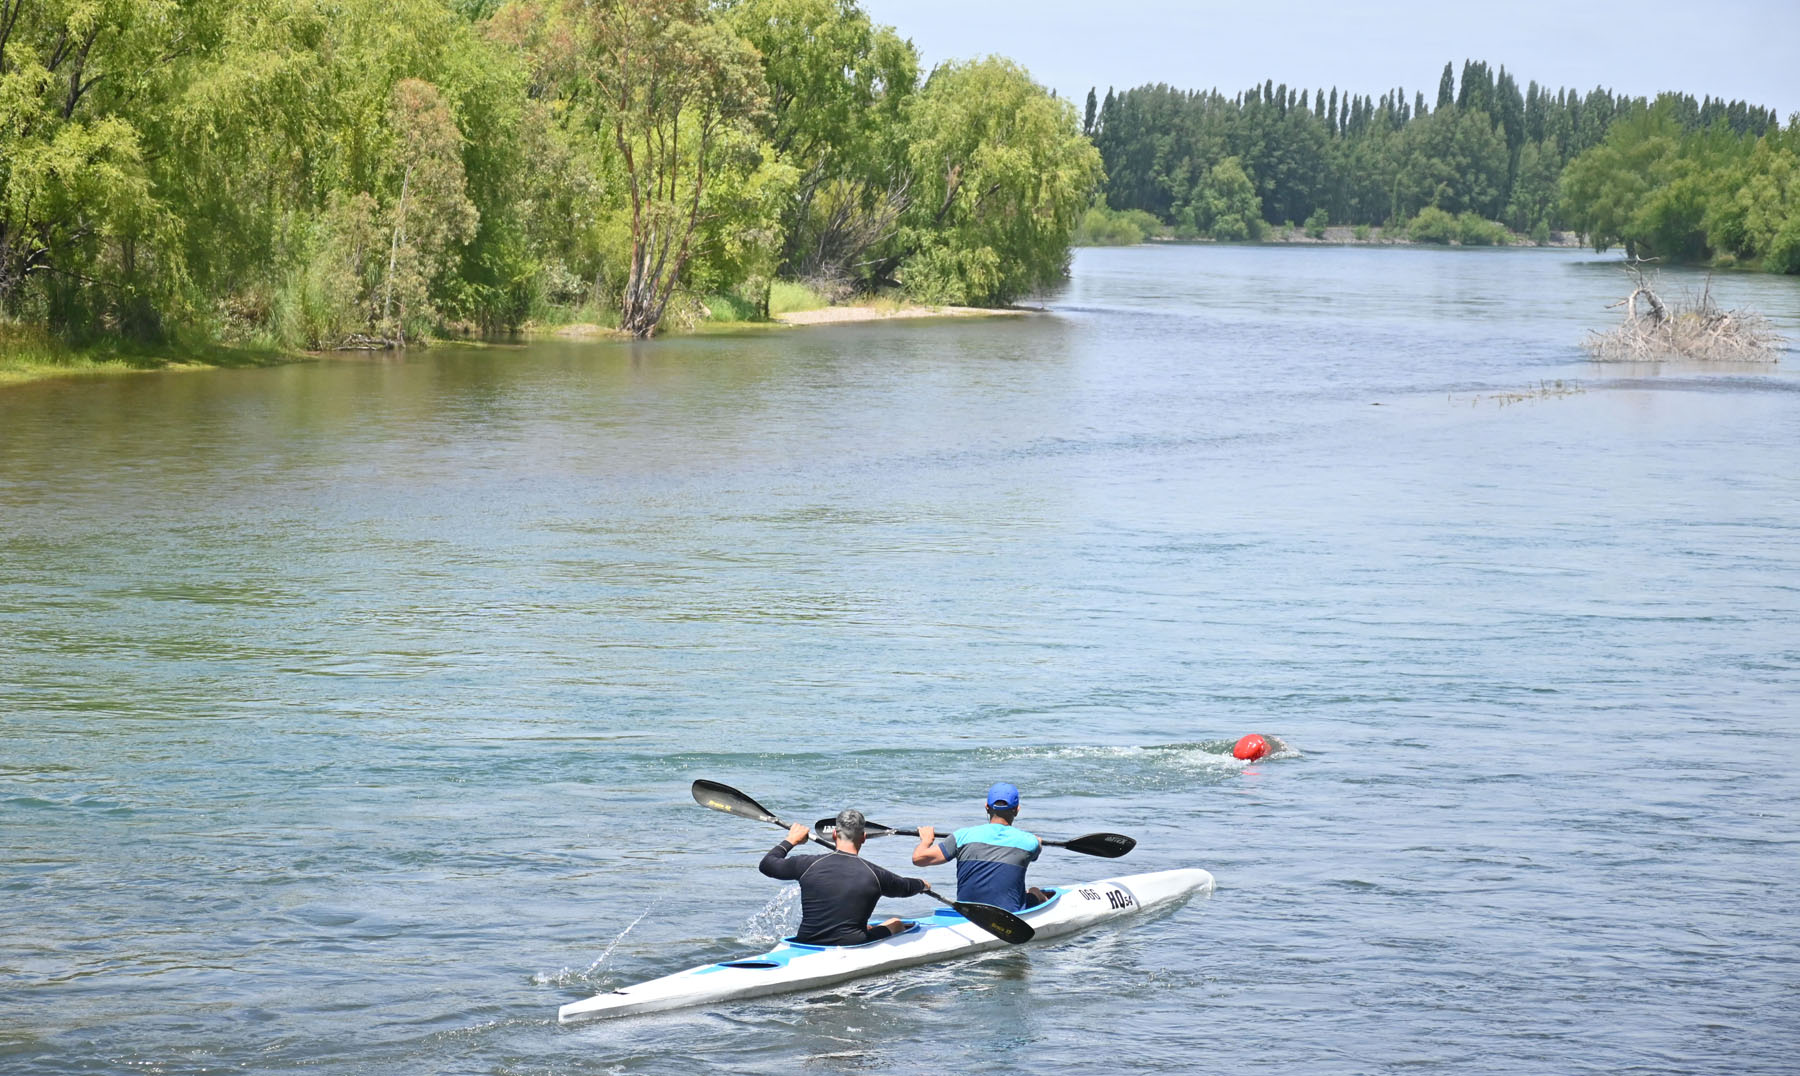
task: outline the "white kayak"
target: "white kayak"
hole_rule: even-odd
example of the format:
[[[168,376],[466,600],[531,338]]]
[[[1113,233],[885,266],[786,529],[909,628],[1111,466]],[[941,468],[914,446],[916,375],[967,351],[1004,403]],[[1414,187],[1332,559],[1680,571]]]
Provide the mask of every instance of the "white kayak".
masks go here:
[[[639,1014],[819,987],[881,972],[1003,947],[1007,944],[968,921],[949,907],[943,907],[898,935],[855,946],[822,947],[783,941],[767,953],[731,961],[707,964],[560,1007],[559,1022]],[[1125,876],[1048,890],[1052,899],[1018,914],[1034,927],[1037,942],[1073,934],[1110,920],[1175,908],[1197,893],[1210,893],[1215,884],[1211,873],[1200,869],[1183,869]]]

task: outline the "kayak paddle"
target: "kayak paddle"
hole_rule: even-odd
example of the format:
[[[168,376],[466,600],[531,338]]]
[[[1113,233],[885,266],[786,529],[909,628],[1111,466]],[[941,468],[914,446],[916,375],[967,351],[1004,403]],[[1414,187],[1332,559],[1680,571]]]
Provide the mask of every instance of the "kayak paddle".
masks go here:
[[[1011,912],[994,906],[980,903],[953,901],[927,889],[925,894],[954,909],[978,927],[1011,944],[1020,944],[1031,940],[1036,929]],[[789,829],[790,825],[735,788],[700,778],[692,783],[692,796],[701,806]],[[819,836],[816,827],[813,840],[822,845],[835,848],[835,844]],[[870,823],[871,830],[878,828]]]
[[[1101,832],[1089,834],[1066,840],[1059,840],[1040,838],[1041,843],[1047,846],[1058,847],[1082,854],[1104,858],[1120,858],[1135,848],[1135,839],[1122,834]],[[897,829],[870,821],[865,824],[869,836],[903,835],[908,836],[918,836],[917,828]],[[831,828],[836,819],[820,819],[814,828],[820,830]]]

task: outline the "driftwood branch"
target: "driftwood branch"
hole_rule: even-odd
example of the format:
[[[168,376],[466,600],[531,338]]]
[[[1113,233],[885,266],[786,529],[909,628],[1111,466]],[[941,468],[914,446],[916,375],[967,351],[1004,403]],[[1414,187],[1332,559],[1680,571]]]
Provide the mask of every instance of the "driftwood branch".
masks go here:
[[[1584,346],[1597,361],[1654,361],[1674,359],[1713,361],[1772,362],[1777,359],[1783,341],[1763,315],[1748,309],[1720,309],[1710,294],[1711,277],[1699,295],[1688,295],[1669,305],[1656,293],[1657,280],[1643,271],[1643,261],[1634,260],[1626,265],[1635,285],[1629,295],[1609,308],[1625,307],[1625,323],[1610,331],[1591,333]]]
[[[399,350],[404,344],[400,339],[373,336],[359,333],[354,333],[347,336],[330,350],[337,351],[374,351]]]

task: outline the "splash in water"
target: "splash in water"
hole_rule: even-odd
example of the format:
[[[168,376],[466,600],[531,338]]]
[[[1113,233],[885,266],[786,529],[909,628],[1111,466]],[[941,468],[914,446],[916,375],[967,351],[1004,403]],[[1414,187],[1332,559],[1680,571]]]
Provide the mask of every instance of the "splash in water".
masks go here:
[[[738,936],[738,941],[748,945],[771,947],[784,938],[792,935],[800,920],[800,891],[798,886],[786,886],[748,920]]]
[[[646,909],[614,938],[587,968],[577,971],[565,966],[554,974],[536,973],[531,980],[538,985],[565,985],[592,982],[602,979],[614,952],[623,940],[650,912]]]

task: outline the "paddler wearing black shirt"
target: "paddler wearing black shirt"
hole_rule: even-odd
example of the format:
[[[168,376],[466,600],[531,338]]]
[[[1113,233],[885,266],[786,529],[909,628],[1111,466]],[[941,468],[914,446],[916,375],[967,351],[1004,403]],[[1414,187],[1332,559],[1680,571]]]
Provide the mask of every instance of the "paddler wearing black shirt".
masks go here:
[[[865,818],[859,810],[847,809],[838,814],[835,827],[836,850],[828,854],[789,856],[793,848],[809,839],[810,829],[801,823],[790,827],[788,836],[766,854],[758,867],[763,876],[799,882],[802,896],[802,921],[792,940],[801,944],[833,946],[860,944],[884,938],[909,928],[912,924],[895,917],[873,927],[867,923],[880,897],[907,898],[930,890],[925,879],[903,877],[860,858],[859,852],[865,837]]]

